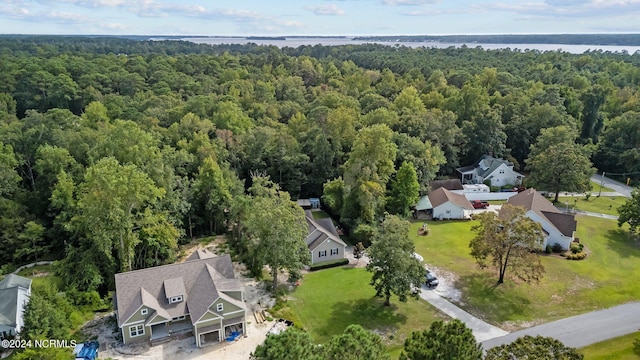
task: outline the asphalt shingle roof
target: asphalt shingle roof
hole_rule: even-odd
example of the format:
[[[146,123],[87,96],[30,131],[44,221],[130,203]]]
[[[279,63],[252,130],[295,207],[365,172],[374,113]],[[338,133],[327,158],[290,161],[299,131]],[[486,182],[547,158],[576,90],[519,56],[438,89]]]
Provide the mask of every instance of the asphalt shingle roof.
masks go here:
[[[528,211],[533,211],[540,217],[545,219],[561,233],[565,236],[571,237],[577,226],[574,215],[570,214],[564,214],[560,211],[548,200],[537,192],[534,188],[529,188],[510,198],[507,203],[508,203],[514,206],[520,206],[524,208]]]
[[[442,187],[432,191],[428,194],[429,200],[434,208],[443,204],[447,202],[450,202],[464,209],[473,210],[474,208],[465,196],[460,194],[454,193]]]

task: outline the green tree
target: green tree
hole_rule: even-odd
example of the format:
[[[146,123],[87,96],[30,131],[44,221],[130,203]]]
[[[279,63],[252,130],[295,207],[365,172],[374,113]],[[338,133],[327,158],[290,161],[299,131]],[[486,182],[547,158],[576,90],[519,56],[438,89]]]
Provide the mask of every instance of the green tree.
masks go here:
[[[367,251],[370,261],[366,267],[367,271],[374,273],[370,284],[375,288],[377,297],[382,297],[386,306],[390,306],[390,299],[393,294],[397,296],[401,302],[406,302],[408,297],[418,298],[418,294],[414,292],[415,287],[419,287],[424,280],[425,271],[420,261],[414,255],[415,247],[408,235],[409,231],[409,222],[394,215],[387,215],[381,225],[380,231],[374,236],[372,244]]]
[[[256,272],[261,271],[263,265],[269,266],[273,280],[273,291],[277,288],[279,271],[283,270],[292,271],[297,271],[310,263],[310,255],[305,241],[308,231],[303,210],[295,202],[291,201],[289,194],[281,190],[267,178],[253,176],[253,186],[249,189],[253,196],[253,208],[249,213],[245,224],[246,232],[251,238],[249,249],[252,255],[252,263],[250,267]]]
[[[497,268],[499,275],[498,284],[503,283],[508,270],[516,277],[525,281],[538,281],[544,273],[544,269],[538,256],[534,251],[540,249],[544,239],[544,235],[541,226],[526,216],[525,208],[515,207],[509,204],[504,204],[499,216],[492,212],[487,212],[476,215],[481,224],[471,227],[478,234],[470,241],[471,254],[482,268],[486,268],[490,264]]]
[[[73,310],[73,308],[66,298],[58,294],[58,290],[49,284],[44,284],[43,286],[34,288],[24,311],[24,325],[21,331],[21,337],[27,340],[44,339],[68,339],[70,335],[70,331],[71,325],[69,316]]]
[[[5,145],[0,141],[0,196],[11,195],[17,188],[18,183],[21,179],[16,170],[15,170],[18,165],[18,162],[13,151],[12,145]]]
[[[414,331],[409,338],[405,340],[404,349],[400,357],[401,360],[437,360],[442,359],[481,360],[483,357],[482,345],[478,344],[471,330],[464,325],[460,320],[455,319],[446,323],[441,320],[434,321],[428,330],[420,331]]]
[[[250,360],[299,360],[303,359],[307,360],[324,360],[323,351],[322,347],[314,344],[311,339],[308,333],[299,330],[295,328],[290,328],[285,331],[276,335],[268,335],[263,344],[257,346],[250,356]]]
[[[380,336],[371,332],[356,324],[351,324],[344,330],[343,334],[332,336],[325,349],[325,359],[330,360],[359,360],[363,359],[372,360],[389,360],[390,358]]]
[[[526,335],[509,344],[504,344],[500,346],[489,349],[486,353],[485,360],[545,360],[549,359],[554,360],[582,360],[584,356],[578,352],[575,348],[566,347],[563,343],[556,339],[548,337]]]
[[[356,222],[373,223],[376,217],[384,207],[384,194],[387,183],[394,170],[394,161],[396,157],[397,147],[392,141],[392,132],[387,125],[377,124],[370,127],[363,128],[358,134],[348,159],[344,166],[345,200],[344,204],[348,204],[350,208],[343,207],[343,216]]]
[[[14,360],[67,360],[73,357],[71,349],[65,348],[55,348],[35,347],[33,348],[27,348],[23,351],[17,353],[11,358]],[[48,340],[46,339],[40,339],[43,340]]]
[[[230,205],[231,195],[223,175],[221,168],[215,160],[210,157],[205,159],[203,165],[199,168],[197,177],[194,184],[196,195],[200,200],[204,202],[204,208],[206,211],[211,234],[212,233],[217,233],[224,223],[225,212]]]
[[[575,143],[576,135],[568,126],[560,126],[541,130],[541,134],[537,139],[536,144],[532,145],[530,156],[527,160],[526,169],[531,172],[527,180],[527,185],[542,190],[554,191],[555,195],[554,202],[558,201],[560,191],[576,192],[580,193],[589,191],[592,186],[590,179],[595,172],[590,159],[592,147]]]
[[[392,181],[391,186],[390,198],[388,202],[389,206],[391,212],[403,216],[407,216],[410,206],[416,203],[419,198],[419,191],[420,187],[415,169],[412,163],[408,162],[403,162],[397,172],[394,180]]]
[[[625,222],[629,224],[631,234],[635,234],[637,229],[640,224],[640,187],[633,190],[631,198],[627,199],[625,203],[618,208],[619,217],[618,218],[618,225],[620,228]]]

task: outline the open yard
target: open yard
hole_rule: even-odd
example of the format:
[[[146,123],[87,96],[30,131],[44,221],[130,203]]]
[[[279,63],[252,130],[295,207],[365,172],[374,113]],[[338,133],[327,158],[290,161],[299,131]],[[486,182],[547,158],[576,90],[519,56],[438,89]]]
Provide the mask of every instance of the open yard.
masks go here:
[[[640,349],[635,350],[634,345],[634,341],[640,341],[640,333],[635,333],[598,343],[580,349],[578,350],[584,355],[584,360],[605,360],[609,359],[624,360],[636,360],[640,358]]]
[[[321,343],[327,342],[331,336],[342,333],[349,324],[358,324],[381,335],[393,356],[397,359],[405,338],[413,331],[428,328],[434,320],[441,319],[443,315],[425,301],[409,299],[406,304],[399,302],[396,297],[392,297],[390,307],[385,307],[380,299],[374,298],[375,291],[369,284],[372,275],[363,268],[333,268],[307,274],[298,288],[291,294],[287,306],[275,315],[292,312],[301,327],[308,331],[316,342]]]
[[[629,239],[626,232],[616,226],[616,221],[590,217],[578,216],[578,237],[592,253],[585,261],[571,261],[554,256],[541,255],[546,274],[540,283],[523,283],[510,280],[496,287],[497,274],[491,270],[481,270],[469,254],[468,243],[474,235],[470,229],[477,222],[428,222],[431,231],[428,236],[418,236],[417,232],[422,222],[412,224],[410,236],[415,240],[417,252],[423,256],[425,262],[443,270],[450,271],[457,275],[456,287],[463,292],[459,305],[473,314],[507,330],[512,330],[627,302],[640,299],[640,283],[632,275],[640,265],[640,247],[637,241]]]
[[[618,215],[617,208],[623,204],[624,204],[627,199],[626,197],[618,196],[600,196],[602,197],[591,196],[587,201],[584,196],[579,197],[560,197],[558,206],[562,208],[568,205],[569,209],[574,208],[578,210],[614,215]]]

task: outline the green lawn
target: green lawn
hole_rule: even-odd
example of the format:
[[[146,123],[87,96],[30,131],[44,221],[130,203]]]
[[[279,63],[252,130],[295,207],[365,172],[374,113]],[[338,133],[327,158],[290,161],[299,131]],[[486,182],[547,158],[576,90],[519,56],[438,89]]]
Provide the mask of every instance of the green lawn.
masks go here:
[[[315,211],[312,211],[311,213],[314,219],[319,219],[328,218],[330,217],[328,213],[327,213],[323,210],[319,210]]]
[[[473,314],[493,323],[511,330],[517,327],[553,320],[640,299],[640,282],[628,274],[635,273],[640,265],[640,246],[628,237],[626,232],[617,228],[616,221],[590,217],[578,216],[578,228],[577,235],[592,253],[585,261],[571,261],[560,258],[542,255],[542,262],[547,272],[539,284],[513,282],[511,279],[496,287],[497,274],[491,270],[481,270],[470,255],[468,245],[473,235],[470,229],[477,222],[428,222],[432,232],[427,236],[418,236],[417,232],[423,221],[412,224],[410,235],[416,244],[417,252],[424,257],[425,262],[454,273],[458,276],[456,287],[462,291],[461,306]]]
[[[287,302],[288,308],[281,309],[275,316],[289,316],[308,332],[317,343],[327,342],[331,336],[342,333],[349,324],[360,324],[365,328],[383,334],[383,338],[394,358],[398,357],[404,340],[413,330],[427,329],[434,320],[441,319],[443,315],[425,301],[409,299],[406,303],[400,303],[396,297],[392,297],[390,307],[385,307],[381,299],[374,298],[375,290],[369,284],[372,275],[363,268],[348,268],[342,267],[323,270],[305,275],[301,285],[290,295],[291,299]]]
[[[608,359],[627,360],[636,360],[640,358],[640,353],[634,351],[634,341],[640,341],[640,333],[635,333],[601,342],[580,349],[578,350],[584,355],[584,360],[604,360]]]
[[[42,286],[46,283],[50,283],[55,286],[58,290],[62,291],[64,287],[63,279],[60,277],[55,275],[55,271],[51,265],[44,265],[40,266],[35,266],[31,268],[25,269],[19,272],[18,275],[32,279],[32,287],[36,288]]]
[[[602,197],[591,196],[588,201],[583,195],[579,197],[560,197],[558,206],[562,208],[566,207],[568,203],[568,208],[575,208],[579,210],[614,215],[618,215],[617,208],[623,204],[628,198],[619,196],[618,197],[600,196]]]
[[[615,190],[608,188],[604,186],[601,186],[601,182],[593,182],[593,187],[591,191],[592,192],[615,192]]]

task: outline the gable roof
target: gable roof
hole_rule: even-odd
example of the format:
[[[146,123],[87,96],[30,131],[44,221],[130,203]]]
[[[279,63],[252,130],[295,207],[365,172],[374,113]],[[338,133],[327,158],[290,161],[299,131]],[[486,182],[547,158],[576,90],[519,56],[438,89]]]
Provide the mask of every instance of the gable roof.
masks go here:
[[[229,254],[216,257],[210,257],[174,264],[115,274],[116,290],[116,302],[118,306],[118,322],[120,326],[134,314],[141,306],[145,306],[156,311],[158,315],[169,319],[188,314],[194,324],[207,310],[223,291],[242,291],[242,284],[234,276],[231,260]],[[178,283],[176,275],[180,274],[185,293],[184,301],[171,304],[167,302],[166,291],[170,293],[175,290],[174,285]],[[169,289],[164,288],[168,283]]]
[[[511,169],[516,173],[517,173],[513,168],[514,164],[507,160],[500,158],[495,158],[489,155],[485,154],[472,165],[461,167],[456,170],[461,173],[465,173],[470,171],[475,170],[476,175],[483,178],[486,178],[490,175],[496,170],[503,164]],[[519,175],[524,176],[524,175],[518,173]]]
[[[216,257],[216,255],[206,249],[198,249],[192,253],[185,261],[187,261],[203,259]]]
[[[442,187],[432,191],[428,194],[429,201],[434,208],[439,206],[447,202],[450,202],[459,207],[465,209],[469,210],[473,210],[474,208],[465,196],[460,194],[454,193],[448,190]]]
[[[21,287],[29,289],[33,280],[18,275],[12,274],[7,274],[4,279],[0,281],[0,289],[7,289],[20,286]]]
[[[30,289],[32,280],[27,278],[13,274],[8,274],[4,279],[0,281],[0,325],[12,328],[16,328],[17,324],[18,310],[22,310],[22,304],[18,304],[19,294],[20,288],[26,289]]]
[[[462,190],[464,189],[460,180],[461,179],[446,179],[442,180],[434,180],[429,182],[429,187],[431,191],[435,190],[441,187],[443,187],[447,189],[448,190]]]
[[[576,229],[577,225],[574,214],[564,214],[560,211],[547,199],[538,193],[533,188],[529,188],[508,199],[507,203],[516,206],[520,206],[524,208],[528,211],[532,211],[543,219],[546,219],[549,224],[553,226],[561,233],[565,236],[571,237]]]
[[[329,239],[343,246],[348,246],[338,235],[337,231],[330,218],[314,220],[310,213],[305,212],[308,229],[308,234],[305,240],[305,242],[311,252],[326,240]]]

